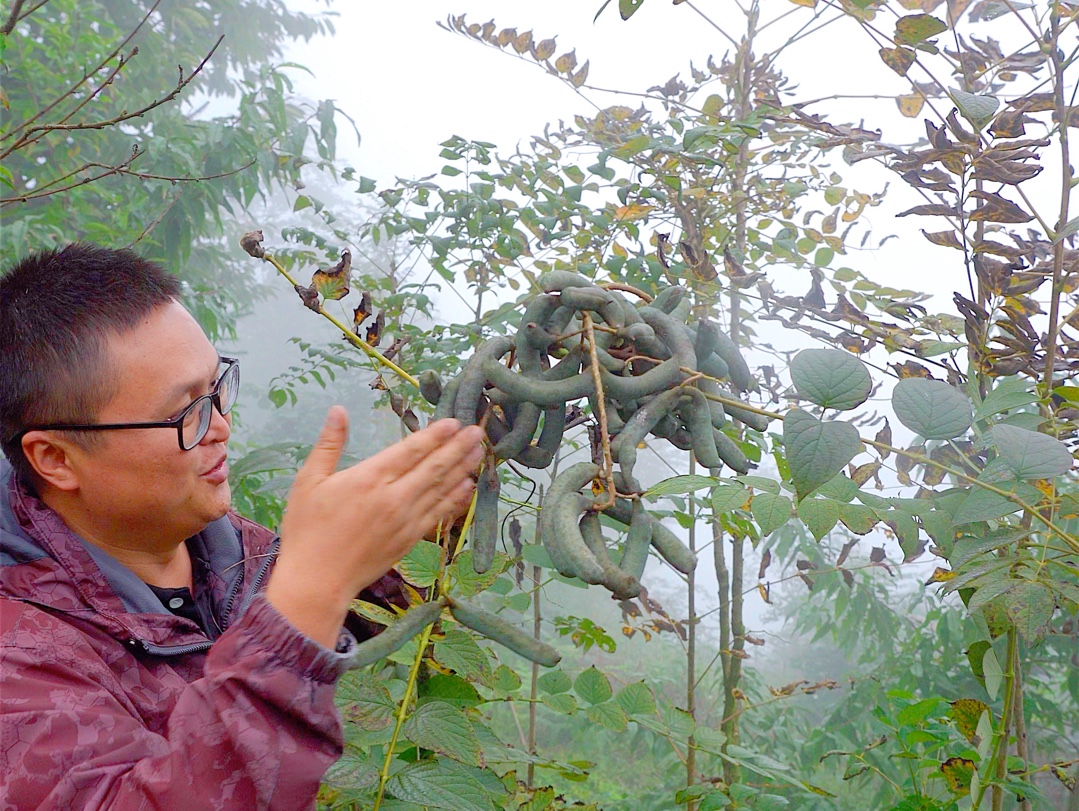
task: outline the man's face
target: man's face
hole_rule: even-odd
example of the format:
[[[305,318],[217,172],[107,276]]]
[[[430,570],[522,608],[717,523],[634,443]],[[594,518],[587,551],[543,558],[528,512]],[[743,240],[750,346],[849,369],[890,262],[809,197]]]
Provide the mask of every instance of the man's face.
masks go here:
[[[225,460],[231,420],[214,409],[207,435],[191,451],[180,450],[175,429],[160,428],[100,432],[101,442],[79,456],[79,498],[98,520],[129,534],[132,529],[146,529],[148,542],[189,537],[226,513],[231,501]],[[156,309],[135,328],[108,341],[109,358],[120,384],[113,398],[97,413],[97,423],[160,421],[175,417],[198,397],[211,392],[219,374],[219,355],[194,318],[176,301]]]

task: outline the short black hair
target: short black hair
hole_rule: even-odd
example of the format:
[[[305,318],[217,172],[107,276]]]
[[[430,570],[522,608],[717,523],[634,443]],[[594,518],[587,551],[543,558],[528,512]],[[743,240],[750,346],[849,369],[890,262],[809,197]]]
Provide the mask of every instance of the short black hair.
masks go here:
[[[78,242],[62,248],[32,253],[0,274],[0,448],[18,475],[30,482],[32,470],[15,435],[33,426],[54,423],[91,423],[113,395],[118,382],[107,357],[107,340],[132,329],[155,309],[179,298],[182,287],[178,279],[159,265],[129,250],[116,250]],[[75,441],[94,443],[94,434],[68,434]]]

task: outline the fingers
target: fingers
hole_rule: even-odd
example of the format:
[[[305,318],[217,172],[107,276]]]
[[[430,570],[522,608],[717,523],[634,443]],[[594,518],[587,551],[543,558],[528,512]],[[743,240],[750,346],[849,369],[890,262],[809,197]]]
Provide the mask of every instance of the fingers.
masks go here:
[[[410,472],[428,456],[454,439],[461,431],[461,424],[453,419],[445,419],[432,423],[423,429],[412,434],[361,463],[369,473],[382,479],[392,481]]]
[[[456,434],[410,467],[396,482],[404,493],[409,493],[413,502],[421,501],[427,492],[440,492],[451,489],[464,477],[472,473],[478,465],[482,457],[482,446],[483,430],[477,426],[469,426]]]
[[[297,474],[294,485],[294,491],[305,490],[334,473],[347,440],[348,418],[346,410],[340,406],[334,406],[329,410],[321,432],[310,454]]]

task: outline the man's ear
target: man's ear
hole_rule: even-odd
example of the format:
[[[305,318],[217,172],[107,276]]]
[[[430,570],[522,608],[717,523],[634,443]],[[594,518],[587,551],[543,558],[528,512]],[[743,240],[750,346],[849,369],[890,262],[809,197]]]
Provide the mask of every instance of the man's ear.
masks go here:
[[[51,431],[29,431],[21,440],[23,452],[30,465],[42,482],[55,489],[67,492],[76,490],[79,485],[79,478],[71,457],[72,445],[60,439]]]

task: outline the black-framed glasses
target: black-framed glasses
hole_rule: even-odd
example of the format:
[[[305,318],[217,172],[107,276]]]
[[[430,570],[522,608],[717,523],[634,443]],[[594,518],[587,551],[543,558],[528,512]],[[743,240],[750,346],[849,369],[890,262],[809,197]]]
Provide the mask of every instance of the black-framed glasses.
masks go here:
[[[218,379],[212,392],[197,398],[175,417],[165,421],[132,423],[75,425],[58,423],[30,427],[18,433],[12,440],[18,442],[27,432],[39,430],[88,431],[157,428],[176,428],[180,448],[186,451],[195,448],[207,434],[212,417],[212,411],[215,407],[223,416],[229,413],[236,401],[239,390],[239,359],[221,356],[220,360],[227,366]]]

